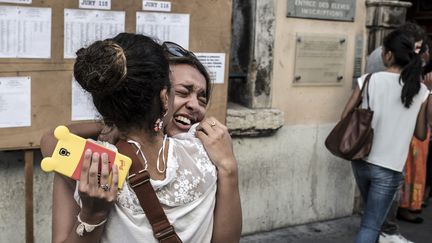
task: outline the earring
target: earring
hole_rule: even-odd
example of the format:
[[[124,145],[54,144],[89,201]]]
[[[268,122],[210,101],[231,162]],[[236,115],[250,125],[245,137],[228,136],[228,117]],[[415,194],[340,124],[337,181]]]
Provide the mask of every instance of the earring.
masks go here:
[[[162,129],[163,125],[163,120],[160,118],[158,118],[154,124],[154,130],[155,132],[159,132]],[[163,116],[162,117],[162,118],[166,116],[168,112],[165,112]]]
[[[163,127],[163,123],[162,119],[158,118],[155,123],[154,126],[154,130],[155,132],[159,132],[162,128]]]

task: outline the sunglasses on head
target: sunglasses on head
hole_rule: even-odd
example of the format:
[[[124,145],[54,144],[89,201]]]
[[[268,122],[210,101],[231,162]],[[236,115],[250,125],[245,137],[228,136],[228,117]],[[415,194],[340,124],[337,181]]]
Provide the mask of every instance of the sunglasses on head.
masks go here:
[[[162,46],[166,52],[175,57],[185,57],[190,56],[194,57],[196,56],[192,52],[185,49],[181,46],[173,42],[172,42],[167,41],[163,43]]]

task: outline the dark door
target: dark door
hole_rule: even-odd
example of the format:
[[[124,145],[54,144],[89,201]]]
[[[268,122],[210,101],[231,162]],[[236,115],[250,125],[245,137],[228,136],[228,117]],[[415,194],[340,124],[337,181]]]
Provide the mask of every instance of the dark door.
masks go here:
[[[432,38],[432,1],[430,0],[413,0],[409,1],[414,5],[412,7],[408,9],[407,16],[407,21],[410,21],[418,24],[424,28],[430,38]]]

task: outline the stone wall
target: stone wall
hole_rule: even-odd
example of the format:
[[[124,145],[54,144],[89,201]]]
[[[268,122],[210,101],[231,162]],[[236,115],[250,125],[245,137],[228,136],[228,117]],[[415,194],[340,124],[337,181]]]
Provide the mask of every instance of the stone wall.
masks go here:
[[[14,151],[12,152],[0,152],[0,233],[0,242],[25,242],[25,201],[24,172],[23,151]],[[41,171],[40,166],[41,156],[39,151],[35,151],[34,165],[33,190],[34,196],[33,200],[34,212],[34,230],[35,242],[40,243],[51,242],[51,220],[52,198],[52,181],[53,175]]]
[[[284,126],[272,136],[256,138],[234,138],[234,146],[239,166],[240,189],[243,214],[243,234],[266,231],[287,226],[319,221],[352,215],[355,186],[349,162],[337,159],[325,150],[323,145],[325,137],[333,126],[328,124],[308,125]]]

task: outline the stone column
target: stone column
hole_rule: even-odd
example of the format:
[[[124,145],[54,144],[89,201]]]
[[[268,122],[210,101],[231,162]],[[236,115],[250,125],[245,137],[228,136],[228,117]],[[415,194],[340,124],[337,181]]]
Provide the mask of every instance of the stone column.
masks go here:
[[[271,108],[271,98],[273,66],[273,54],[275,38],[276,0],[233,0],[233,15],[230,69],[229,94],[229,99],[226,123],[231,135],[236,136],[266,136],[271,135],[284,125],[284,114],[279,110]]]
[[[368,30],[368,48],[367,50],[369,55],[376,47],[381,46],[384,36],[399,26],[405,23],[407,8],[411,7],[412,3],[408,2],[392,0],[366,0],[367,11],[366,26]]]

